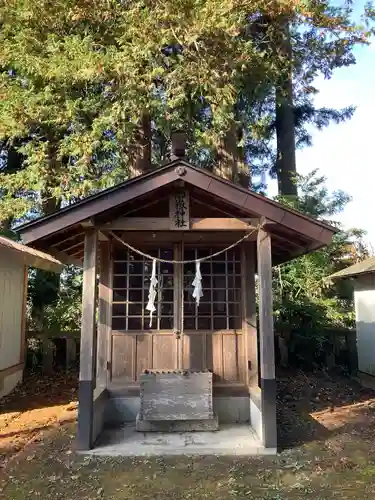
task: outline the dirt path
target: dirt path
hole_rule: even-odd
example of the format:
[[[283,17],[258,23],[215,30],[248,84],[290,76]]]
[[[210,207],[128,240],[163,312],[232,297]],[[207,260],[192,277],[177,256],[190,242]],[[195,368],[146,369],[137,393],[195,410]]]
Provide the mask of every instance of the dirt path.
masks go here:
[[[63,376],[41,377],[29,377],[24,384],[7,397],[2,399],[0,403],[0,467],[3,468],[31,443],[40,439],[44,432],[54,426],[67,421],[73,421],[76,417],[76,374]]]

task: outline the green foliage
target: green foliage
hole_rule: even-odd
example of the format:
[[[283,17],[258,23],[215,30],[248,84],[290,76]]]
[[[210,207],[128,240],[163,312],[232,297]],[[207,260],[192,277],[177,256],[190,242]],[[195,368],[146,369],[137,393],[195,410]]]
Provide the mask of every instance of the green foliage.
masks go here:
[[[51,291],[47,288],[52,285],[47,276],[44,283],[37,279],[38,274],[35,272],[30,272],[29,278],[28,329],[33,331],[46,332],[50,331],[57,333],[67,331],[76,331],[80,329],[81,315],[82,270],[68,265],[60,277],[60,286],[56,295],[54,287]],[[52,294],[53,300],[48,300]],[[40,304],[40,308],[35,307]]]
[[[140,110],[148,110],[162,129],[166,129],[166,122],[175,126],[182,124],[191,100],[198,101],[203,96],[211,110],[210,133],[211,139],[229,123],[228,111],[236,100],[236,82],[246,68],[251,68],[257,85],[266,77],[272,78],[273,67],[258,55],[251,41],[237,35],[246,22],[247,2],[225,3],[213,0],[196,2],[182,1],[172,5],[170,1],[146,2],[137,0],[124,5],[115,1],[100,1],[92,2],[65,0],[53,2],[31,0],[27,2],[9,1],[0,7],[2,29],[0,37],[0,59],[3,70],[0,77],[0,139],[7,141],[21,140],[20,150],[25,156],[24,169],[1,178],[9,194],[22,193],[31,188],[37,192],[47,192],[57,200],[83,196],[117,182],[121,176],[126,177],[132,147],[135,141],[134,134],[140,119]],[[13,212],[18,216],[27,210],[22,196],[13,200]],[[255,12],[261,7],[262,2],[255,2],[251,8]],[[10,205],[3,199],[4,211]]]
[[[354,45],[366,43],[372,31],[365,25],[360,26],[351,21],[351,6],[346,3],[341,7],[332,7],[329,2],[286,2],[199,0],[160,1],[132,0],[125,3],[114,0],[29,0],[25,2],[8,0],[0,5],[0,138],[5,148],[14,147],[22,156],[22,168],[0,173],[0,183],[4,193],[0,202],[0,220],[38,215],[42,201],[50,197],[56,200],[56,206],[67,203],[114,184],[128,176],[142,113],[147,112],[152,118],[155,157],[160,159],[166,154],[165,139],[173,126],[189,130],[192,157],[206,167],[212,164],[219,141],[234,123],[243,129],[247,164],[256,172],[273,167],[274,111],[274,91],[282,74],[289,70],[290,62],[282,50],[282,24],[286,21],[291,25],[293,70],[295,85],[297,128],[301,130],[299,144],[309,143],[304,124],[312,122],[320,127],[349,115],[349,111],[314,110],[310,96],[314,96],[313,80],[319,73],[328,76],[338,67],[354,63],[352,52]],[[367,20],[373,16],[368,8]]]
[[[332,282],[328,277],[338,270],[368,257],[368,250],[363,241],[364,232],[357,229],[345,231],[336,223],[339,232],[334,236],[332,244],[274,269],[273,280],[275,319],[275,330],[290,339],[289,350],[298,352],[301,358],[318,356],[326,348],[327,339],[323,332],[328,329],[353,327],[355,320],[352,286],[350,282]],[[330,220],[343,209],[350,199],[342,192],[329,193],[325,185],[325,178],[314,171],[308,176],[299,178],[300,196],[294,203],[298,209],[321,220]],[[288,204],[294,204],[289,199]]]

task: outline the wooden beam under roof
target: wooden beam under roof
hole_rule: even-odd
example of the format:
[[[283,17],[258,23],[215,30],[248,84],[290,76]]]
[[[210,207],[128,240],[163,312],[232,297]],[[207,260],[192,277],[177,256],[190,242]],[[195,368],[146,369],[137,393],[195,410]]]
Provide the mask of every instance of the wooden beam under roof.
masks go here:
[[[79,241],[67,247],[62,248],[60,247],[56,247],[56,250],[60,252],[63,252],[69,254],[69,253],[73,253],[75,252],[71,252],[78,247],[82,247],[83,245],[83,241]]]
[[[72,234],[71,233],[68,237],[61,239],[56,240],[58,241],[53,241],[57,238],[55,237],[57,236],[47,239],[49,246],[54,247],[59,250],[58,247],[63,244],[79,237],[81,237],[83,243],[85,231],[79,231],[81,232],[76,232]]]
[[[154,232],[148,231],[112,231],[118,236],[126,242],[138,248],[145,246],[153,246],[183,242],[187,244],[195,245],[214,246],[227,246],[237,241],[247,233],[244,231],[218,231],[214,232],[206,231],[158,231]],[[256,231],[245,240],[248,241],[256,241]],[[112,230],[108,230],[109,237]]]
[[[190,222],[190,229],[186,230],[187,232],[192,231],[246,231],[256,229],[259,219],[244,218],[244,219],[225,217],[219,218],[192,218]],[[122,217],[113,221],[107,223],[99,227],[100,230],[113,230],[136,231],[170,231],[170,222],[169,218],[141,217]]]
[[[64,264],[69,265],[73,265],[77,267],[82,267],[82,261],[72,256],[54,249],[49,249],[49,253],[53,256],[59,260]]]

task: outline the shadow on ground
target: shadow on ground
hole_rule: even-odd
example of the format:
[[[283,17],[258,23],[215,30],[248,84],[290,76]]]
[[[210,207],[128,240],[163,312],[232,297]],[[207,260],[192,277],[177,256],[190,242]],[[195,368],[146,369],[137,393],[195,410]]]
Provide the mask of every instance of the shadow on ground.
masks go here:
[[[373,425],[375,414],[375,391],[361,387],[356,381],[338,374],[331,374],[324,372],[303,373],[283,370],[278,373],[277,407],[279,444],[281,450],[305,444],[314,441],[323,441],[332,436],[343,433],[349,433],[362,431],[364,426],[375,429]]]
[[[26,375],[23,383],[16,387],[14,391],[0,400],[0,416],[5,413],[14,412],[22,412],[50,406],[63,405],[68,403],[76,397],[78,384],[78,374],[73,372],[67,373],[54,373],[50,375],[44,375],[34,374]]]
[[[29,445],[31,441],[38,439],[40,435],[67,421],[74,421],[76,417],[77,375],[70,372],[70,374],[56,374],[48,376],[32,376],[26,377],[24,383],[19,386],[9,395],[0,401],[0,468],[5,466],[11,459]]]

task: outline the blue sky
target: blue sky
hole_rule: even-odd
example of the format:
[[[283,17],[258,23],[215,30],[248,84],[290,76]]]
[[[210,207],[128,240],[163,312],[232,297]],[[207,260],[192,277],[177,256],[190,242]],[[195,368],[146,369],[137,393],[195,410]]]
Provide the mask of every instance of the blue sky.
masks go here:
[[[313,146],[297,152],[297,169],[300,174],[307,174],[316,168],[327,177],[327,186],[332,191],[340,189],[351,195],[352,199],[342,214],[337,217],[346,227],[358,227],[364,229],[368,232],[366,239],[375,249],[375,47],[374,43],[368,47],[358,47],[355,52],[357,64],[347,68],[338,69],[330,80],[319,79],[314,83],[320,92],[316,97],[315,102],[317,107],[323,107],[342,108],[353,104],[357,108],[352,119],[345,123],[337,125],[333,124],[322,131],[313,131]],[[269,191],[269,195],[275,194],[275,184]],[[365,2],[358,1],[358,7]]]

